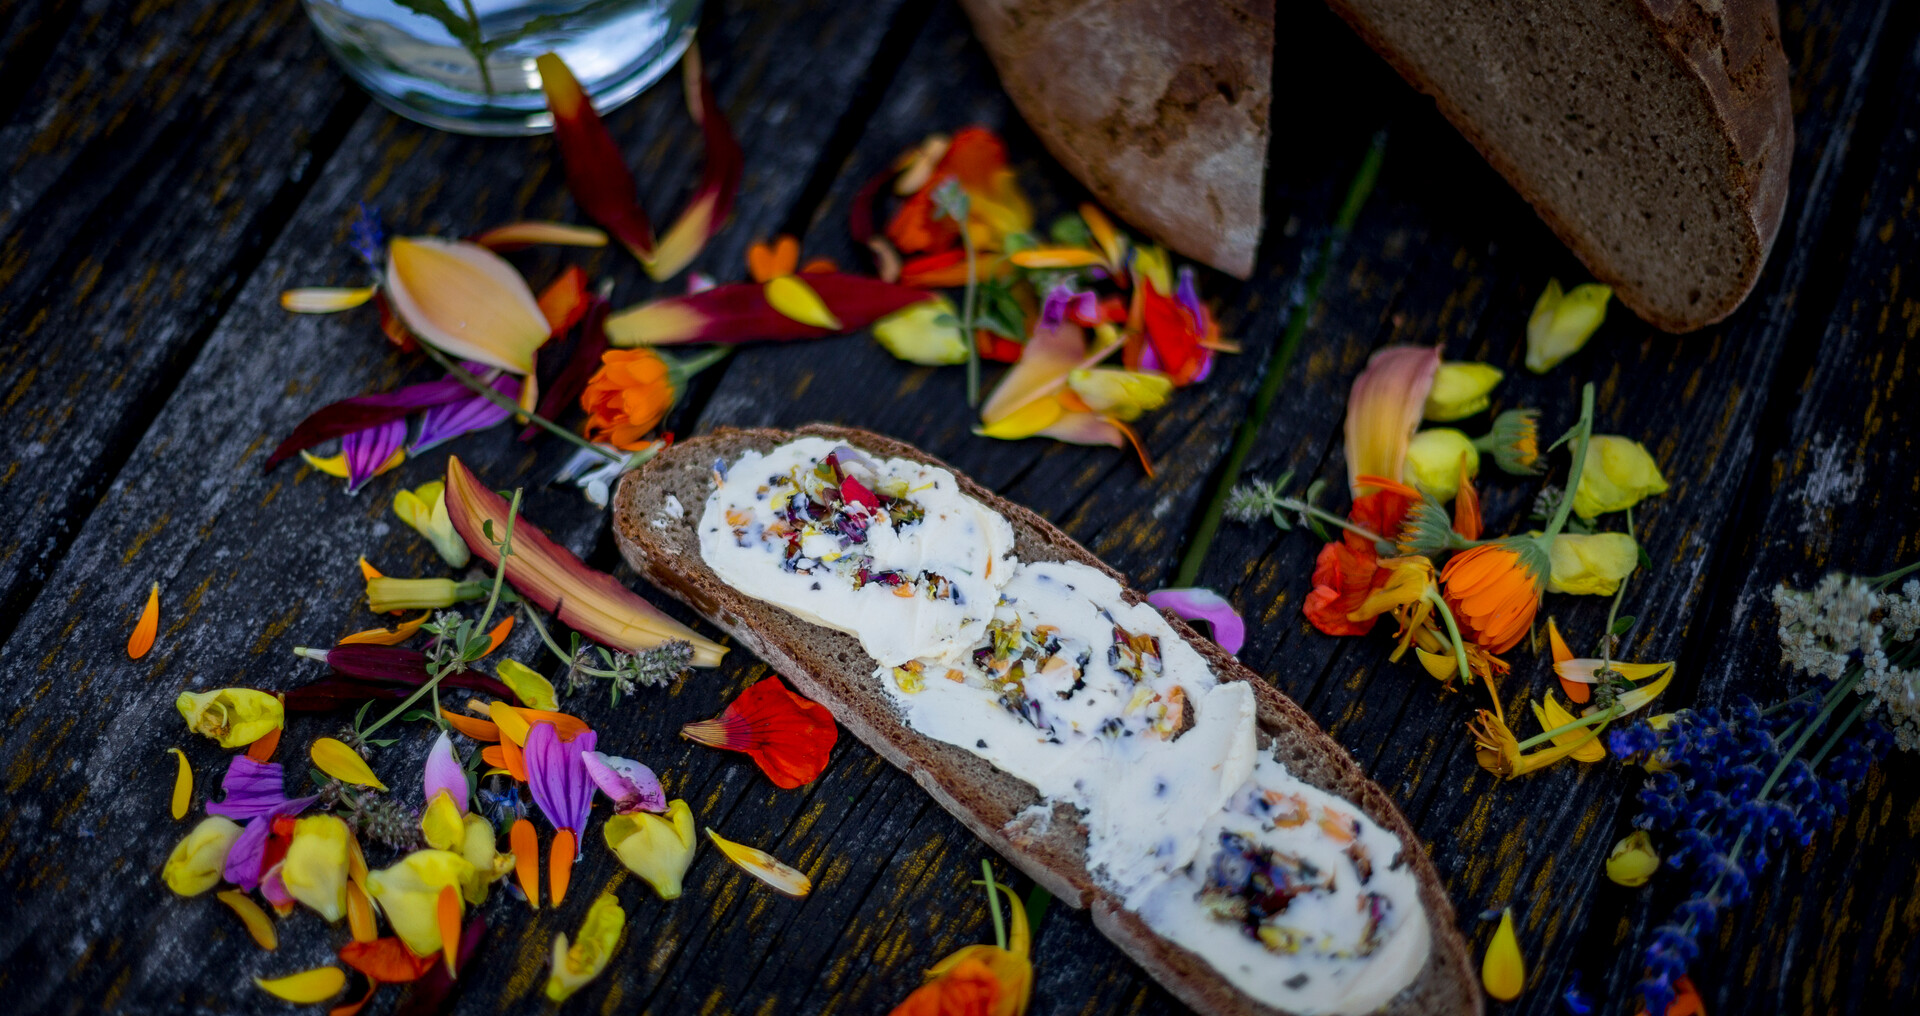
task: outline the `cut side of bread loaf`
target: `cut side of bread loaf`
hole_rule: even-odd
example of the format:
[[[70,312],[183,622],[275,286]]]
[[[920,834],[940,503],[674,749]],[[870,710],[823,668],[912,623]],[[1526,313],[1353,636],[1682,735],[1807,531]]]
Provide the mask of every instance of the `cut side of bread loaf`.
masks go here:
[[[713,486],[714,462],[732,461],[749,449],[764,452],[801,436],[820,436],[880,457],[900,457],[951,468],[911,446],[868,432],[817,425],[795,431],[722,429],[675,445],[621,480],[613,506],[615,537],[626,560],[649,582],[685,602],[772,666],[803,694],[827,706],[845,729],[914,779],[968,828],[1064,903],[1091,910],[1096,927],[1180,999],[1201,1013],[1274,1016],[1280,1012],[1241,993],[1197,955],[1158,936],[1087,872],[1084,833],[1072,808],[1060,805],[1047,812],[1032,788],[963,749],[922,736],[904,724],[893,702],[872,675],[875,665],[853,636],[814,625],[730,588],[705,565],[696,526]],[[1413,983],[1383,1011],[1451,1015],[1481,1012],[1481,997],[1449,901],[1421,844],[1391,799],[1291,700],[1170,614],[1167,620],[1222,680],[1247,681],[1255,694],[1262,746],[1308,783],[1346,799],[1400,839],[1418,882],[1433,945],[1427,962]],[[1008,518],[1016,535],[1015,552],[1021,561],[1074,561],[1123,579],[1042,517],[1005,501],[955,471],[965,493]],[[1144,598],[1128,588],[1131,603]]]

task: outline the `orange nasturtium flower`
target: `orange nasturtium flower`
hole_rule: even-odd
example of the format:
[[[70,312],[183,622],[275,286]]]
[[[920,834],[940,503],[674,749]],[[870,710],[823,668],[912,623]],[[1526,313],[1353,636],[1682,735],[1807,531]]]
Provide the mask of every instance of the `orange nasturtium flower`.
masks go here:
[[[624,450],[638,450],[646,445],[646,436],[656,428],[673,404],[677,394],[670,367],[660,355],[647,346],[630,349],[609,349],[602,354],[602,365],[592,376],[581,396],[581,407],[587,412],[586,435],[590,441],[611,444]]]
[[[788,690],[777,678],[766,678],[741,693],[717,718],[684,725],[681,735],[707,746],[747,753],[776,785],[788,790],[811,782],[825,770],[838,730],[828,709]]]
[[[1011,925],[1004,946],[980,944],[963,947],[927,970],[927,981],[892,1010],[890,1016],[1022,1016],[1029,1006],[1033,977],[1030,953],[1030,932],[1025,910],[1009,888],[992,881],[989,867],[988,891],[1005,893],[1011,909]]]

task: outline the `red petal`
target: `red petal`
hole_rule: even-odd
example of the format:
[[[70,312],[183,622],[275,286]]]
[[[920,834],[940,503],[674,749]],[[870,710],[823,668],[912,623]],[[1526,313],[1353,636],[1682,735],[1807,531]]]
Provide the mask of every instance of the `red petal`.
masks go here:
[[[1392,540],[1400,529],[1413,504],[1419,500],[1419,495],[1409,488],[1395,485],[1395,488],[1380,488],[1355,499],[1348,515],[1351,521],[1386,539]],[[1363,550],[1370,554],[1375,550],[1365,538],[1348,530],[1343,530],[1343,539],[1356,551]]]
[[[746,689],[717,719],[685,725],[682,735],[708,746],[747,753],[776,785],[789,790],[814,780],[825,770],[838,730],[828,709],[790,691],[776,678],[767,678]]]
[[[666,345],[690,342],[734,343],[758,340],[786,340],[818,338],[837,333],[801,323],[773,309],[766,300],[764,287],[750,282],[717,286],[699,293],[657,300],[614,314],[607,322],[607,334],[618,345]],[[862,328],[895,311],[930,299],[923,290],[844,273],[821,273],[807,276],[807,282],[848,331]]]
[[[919,256],[902,263],[900,280],[901,284],[929,288],[941,288],[965,285],[967,272],[964,249],[957,249]]]
[[[989,331],[982,329],[976,331],[976,346],[981,358],[995,362],[1016,363],[1026,348],[1021,344]]]
[[[654,240],[651,225],[638,203],[636,185],[624,161],[622,153],[575,78],[558,55],[550,52],[536,59],[549,109],[554,117],[555,138],[565,166],[568,187],[579,207],[643,260],[653,256]]]
[[[1172,299],[1157,292],[1150,281],[1142,277],[1140,288],[1144,329],[1155,354],[1176,385],[1187,385],[1198,374],[1205,361],[1200,341],[1201,335],[1190,314]]]
[[[851,476],[847,476],[842,479],[841,486],[841,493],[844,500],[862,505],[872,510],[878,510],[881,506],[879,500],[873,493]]]
[[[538,303],[550,326],[551,335],[563,335],[582,319],[587,312],[590,298],[587,292],[587,274],[577,266],[570,266],[538,296]]]
[[[349,942],[340,949],[339,956],[344,963],[378,983],[401,984],[417,980],[434,966],[434,957],[417,957],[396,937],[385,937],[369,942]]]
[[[1362,635],[1368,633],[1377,621],[1377,617],[1355,622],[1346,617],[1364,601],[1379,570],[1372,549],[1357,550],[1340,540],[1325,545],[1317,558],[1313,576],[1314,588],[1303,605],[1303,612],[1316,628],[1330,635]]]

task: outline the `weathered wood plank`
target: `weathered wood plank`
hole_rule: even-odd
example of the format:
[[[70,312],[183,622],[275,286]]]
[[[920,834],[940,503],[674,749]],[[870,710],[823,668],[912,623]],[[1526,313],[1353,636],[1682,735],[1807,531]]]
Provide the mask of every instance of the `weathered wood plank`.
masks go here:
[[[414,369],[412,360],[390,355],[367,317],[291,318],[276,307],[282,286],[355,279],[352,258],[338,248],[354,201],[375,203],[397,229],[455,235],[517,216],[566,217],[570,210],[548,140],[475,140],[434,133],[372,109],[356,122],[296,215],[236,298],[51,580],[2,649],[8,728],[2,739],[10,805],[4,827],[7,926],[0,934],[4,989],[22,1010],[221,1009],[258,1004],[250,976],[324,962],[345,934],[301,916],[290,921],[280,953],[263,957],[209,900],[177,900],[156,879],[159,866],[185,826],[163,816],[172,744],[184,744],[200,775],[196,804],[214,791],[227,754],[183,733],[170,704],[179,690],[236,684],[283,689],[317,674],[287,651],[363,626],[352,559],[363,552],[398,575],[441,573],[429,550],[387,514],[392,492],[436,475],[442,455],[379,478],[357,502],[304,468],[259,474],[264,453],[306,412],[329,399],[391,384]],[[748,239],[786,222],[901,5],[879,5],[859,19],[825,17],[833,5],[711,4],[702,50],[748,156],[748,181],[733,228],[699,265],[731,273]],[[710,677],[682,684],[685,702],[633,701],[616,713],[599,701],[583,704],[607,740],[658,765],[714,825],[725,821],[701,793],[707,783],[745,782],[752,771],[739,757],[695,749],[673,737],[680,723],[717,711],[737,688]],[[590,844],[566,908],[532,916],[500,892],[489,908],[491,961],[460,1003],[469,1011],[516,1009],[537,992],[554,931],[572,927],[617,866],[603,848]],[[687,120],[678,83],[668,83],[608,118],[664,215],[699,171],[698,129]],[[516,444],[504,428],[453,447],[490,483],[526,482],[556,451]],[[532,489],[526,510],[564,544],[590,551],[605,520],[572,491]],[[680,905],[642,904],[699,929],[722,884],[740,895],[733,871],[709,850],[690,878],[695,890]],[[132,612],[152,579],[166,590],[161,639],[152,656],[130,664],[121,649]],[[289,769],[304,773],[301,747],[343,722],[335,716],[295,719],[286,738]],[[623,254],[591,258],[637,299],[653,288]],[[417,736],[378,759],[383,772],[415,772],[425,740]],[[630,980],[602,982],[604,994],[636,991],[648,968],[635,962]],[[552,274],[555,255],[525,259],[536,282]],[[534,660],[524,631],[503,652]]]
[[[0,456],[0,516],[11,524],[0,542],[0,639],[39,588],[209,332],[313,182],[310,169],[326,159],[366,100],[334,74],[297,1],[267,4],[178,3],[23,6],[9,28],[0,91],[12,105],[0,133],[0,370],[0,429],[9,435]]]

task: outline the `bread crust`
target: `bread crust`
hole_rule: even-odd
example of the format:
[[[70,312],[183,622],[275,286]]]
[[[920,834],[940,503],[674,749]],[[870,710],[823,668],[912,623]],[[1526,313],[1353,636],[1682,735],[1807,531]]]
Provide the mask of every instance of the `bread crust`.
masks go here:
[[[1740,240],[1744,255],[1732,266],[1701,266],[1703,281],[1724,270],[1728,275],[1684,313],[1673,312],[1651,294],[1652,287],[1678,280],[1641,278],[1609,257],[1598,238],[1580,230],[1550,198],[1542,182],[1532,177],[1461,104],[1391,41],[1360,0],[1327,0],[1330,7],[1415,88],[1431,97],[1442,114],[1523,197],[1596,278],[1612,286],[1623,303],[1648,322],[1668,332],[1689,332],[1723,320],[1742,303],[1757,281],[1784,217],[1794,137],[1787,68],[1774,0],[1603,0],[1631,7],[1645,20],[1668,55],[1699,89],[1699,102],[1709,113],[1725,149],[1722,183],[1744,213]]]
[[[1111,211],[1182,254],[1244,279],[1252,273],[1263,223],[1262,201],[1268,145],[1274,35],[1274,0],[961,0],[1011,99],[1051,153]]]
[[[1056,805],[1046,822],[1032,823],[1038,798],[1032,788],[960,748],[923,737],[904,725],[890,699],[871,679],[873,665],[852,636],[815,626],[730,589],[709,570],[699,555],[697,526],[716,458],[731,461],[748,448],[764,451],[803,435],[849,443],[871,454],[922,461],[954,472],[964,492],[1007,517],[1016,532],[1015,552],[1021,560],[1072,561],[1098,569],[1120,581],[1131,603],[1144,599],[1116,572],[1035,513],[1005,501],[932,456],[895,440],[859,430],[813,424],[795,431],[723,429],[680,443],[621,479],[612,508],[616,539],[626,561],[648,581],[691,606],[767,662],[805,695],[827,706],[849,732],[908,774],[974,833],[1067,905],[1092,909],[1095,926],[1185,1003],[1202,1013],[1238,1016],[1285,1016],[1241,993],[1198,956],[1161,938],[1094,881],[1085,866],[1085,836],[1070,808]],[[1176,632],[1203,655],[1220,679],[1246,681],[1254,691],[1260,732],[1298,778],[1352,802],[1407,847],[1402,856],[1413,869],[1430,926],[1432,951],[1417,979],[1382,1011],[1391,1013],[1478,1014],[1482,1000],[1449,902],[1423,846],[1390,798],[1293,702],[1173,615],[1165,615]],[[666,504],[669,493],[682,505],[677,517]]]

